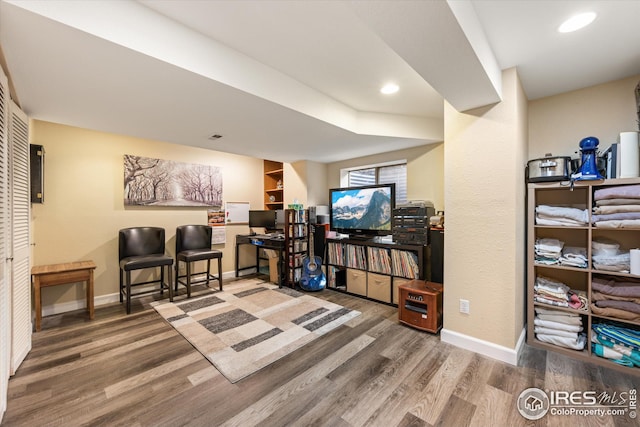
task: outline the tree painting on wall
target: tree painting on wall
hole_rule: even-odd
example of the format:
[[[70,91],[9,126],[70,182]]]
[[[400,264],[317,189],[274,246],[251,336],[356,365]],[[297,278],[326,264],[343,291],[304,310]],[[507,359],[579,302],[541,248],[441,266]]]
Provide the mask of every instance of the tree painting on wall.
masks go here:
[[[204,165],[183,163],[131,155],[124,155],[124,205],[153,206],[222,206],[222,174],[219,167]]]

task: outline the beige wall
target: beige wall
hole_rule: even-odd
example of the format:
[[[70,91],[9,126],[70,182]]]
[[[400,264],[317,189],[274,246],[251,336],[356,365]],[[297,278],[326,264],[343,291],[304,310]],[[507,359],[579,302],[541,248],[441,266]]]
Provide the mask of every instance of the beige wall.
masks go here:
[[[327,169],[327,164],[310,161],[300,161],[284,165],[285,179],[285,192],[284,196],[285,202],[285,209],[287,204],[292,203],[296,199],[306,207],[319,205],[328,204]]]
[[[307,162],[303,161],[292,163],[283,163],[284,175],[284,208],[286,209],[288,205],[294,203],[297,199],[297,202],[303,204],[305,208],[308,207],[307,192]]]
[[[634,89],[640,80],[640,75],[624,79],[533,101],[529,104],[529,149],[528,160],[543,157],[547,152],[559,156],[571,156],[578,159],[579,141],[588,136],[598,137],[600,141],[600,149],[604,150],[615,142],[620,132],[638,130]]]
[[[475,338],[511,349],[515,347],[524,325],[524,282],[525,219],[523,164],[527,151],[527,101],[515,69],[503,71],[503,101],[490,107],[459,113],[447,103],[445,107],[445,207],[446,214],[444,284],[444,330]],[[470,314],[464,314],[459,312],[459,299],[469,300]]]
[[[168,253],[175,253],[175,229],[179,224],[206,223],[206,208],[128,207],[123,206],[123,154],[129,154],[185,162],[218,166],[222,168],[224,201],[249,202],[252,208],[262,209],[263,201],[262,160],[196,148],[109,134],[33,120],[31,130],[31,142],[45,146],[45,204],[32,204],[32,221],[33,265],[92,259],[96,262],[95,291],[96,297],[118,293],[118,250],[117,235],[120,228],[135,226],[158,226],[165,227]],[[83,294],[78,286],[64,285],[43,290],[43,306],[83,299]],[[248,232],[247,225],[226,226],[226,244],[215,246],[223,251],[223,271],[228,272],[234,271],[234,239],[236,234]]]
[[[426,145],[409,149],[395,151],[376,155],[357,158],[329,164],[327,171],[327,188],[340,188],[340,169],[371,165],[395,161],[407,161],[407,192],[408,200],[428,200],[434,203],[436,210],[444,210],[444,143]],[[329,203],[327,190],[326,200],[324,204]]]
[[[328,205],[328,191],[327,178],[328,168],[327,164],[310,161],[306,161],[307,169],[307,197],[309,206]]]

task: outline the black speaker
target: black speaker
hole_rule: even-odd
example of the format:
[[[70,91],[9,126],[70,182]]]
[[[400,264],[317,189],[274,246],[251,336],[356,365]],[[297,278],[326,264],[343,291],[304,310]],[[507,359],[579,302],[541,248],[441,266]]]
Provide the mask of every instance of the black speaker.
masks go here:
[[[438,229],[430,229],[431,239],[431,251],[430,255],[431,277],[431,282],[443,283],[444,248],[444,230]]]
[[[314,256],[320,257],[324,264],[325,256],[325,227],[321,225],[314,225],[312,224],[310,229],[313,234],[314,246]]]
[[[41,145],[30,144],[30,193],[31,203],[44,203],[44,147]]]

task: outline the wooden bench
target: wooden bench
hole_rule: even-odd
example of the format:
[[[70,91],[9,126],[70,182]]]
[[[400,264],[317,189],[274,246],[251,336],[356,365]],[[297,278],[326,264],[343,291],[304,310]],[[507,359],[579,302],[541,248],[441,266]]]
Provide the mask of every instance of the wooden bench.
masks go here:
[[[36,317],[35,326],[35,331],[38,332],[41,328],[42,313],[41,298],[41,288],[51,286],[65,284],[86,282],[86,304],[90,319],[94,319],[94,271],[96,267],[95,263],[90,260],[83,261],[37,266],[32,267],[31,273],[33,280]]]

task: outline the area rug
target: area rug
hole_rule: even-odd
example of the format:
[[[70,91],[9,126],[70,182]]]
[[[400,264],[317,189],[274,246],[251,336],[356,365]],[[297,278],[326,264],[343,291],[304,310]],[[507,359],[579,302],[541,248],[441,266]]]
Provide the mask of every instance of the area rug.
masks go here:
[[[215,366],[230,382],[234,383],[272,363],[352,319],[361,313],[289,288],[280,288],[273,284],[255,278],[224,284],[224,291],[216,291],[178,302],[157,301],[152,304],[155,310]]]

